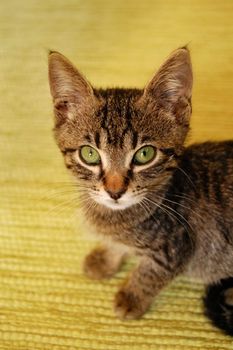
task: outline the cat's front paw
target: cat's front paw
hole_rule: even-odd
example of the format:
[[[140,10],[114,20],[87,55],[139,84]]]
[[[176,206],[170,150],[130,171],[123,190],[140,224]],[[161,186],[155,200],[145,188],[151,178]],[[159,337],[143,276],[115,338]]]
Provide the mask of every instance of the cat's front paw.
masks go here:
[[[87,255],[84,261],[83,268],[85,274],[90,278],[99,280],[100,279],[110,278],[113,274],[117,272],[120,264],[120,259],[119,261],[115,259],[113,255],[104,247],[96,247],[91,253]]]
[[[137,319],[141,317],[146,311],[148,308],[150,304],[136,293],[126,289],[128,288],[123,288],[116,294],[115,299],[114,307],[116,315],[121,319]]]

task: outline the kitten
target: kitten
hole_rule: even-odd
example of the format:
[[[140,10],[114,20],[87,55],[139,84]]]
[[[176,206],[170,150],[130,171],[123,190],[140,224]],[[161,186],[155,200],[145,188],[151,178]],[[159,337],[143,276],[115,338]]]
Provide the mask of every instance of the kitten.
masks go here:
[[[103,244],[92,251],[84,260],[84,271],[91,278],[98,279],[111,277],[117,271],[128,254],[133,254],[139,257],[139,264],[115,296],[115,313],[122,319],[135,319],[141,317],[149,307],[157,294],[178,274],[184,273],[201,278],[208,286],[205,302],[206,312],[215,324],[224,329],[228,333],[233,335],[233,277],[233,141],[197,144],[184,148],[184,144],[189,128],[191,111],[192,71],[189,50],[185,47],[175,50],[143,90],[137,89],[94,89],[90,84],[64,56],[57,52],[51,52],[49,56],[49,77],[55,115],[55,138],[64,157],[66,166],[75,177],[86,217],[103,240]]]

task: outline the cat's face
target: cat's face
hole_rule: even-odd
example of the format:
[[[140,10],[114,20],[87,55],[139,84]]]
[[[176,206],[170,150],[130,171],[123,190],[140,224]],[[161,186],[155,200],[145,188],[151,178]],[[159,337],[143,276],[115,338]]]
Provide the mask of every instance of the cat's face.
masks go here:
[[[177,157],[182,151],[183,145],[189,126],[189,120],[191,112],[191,98],[192,76],[190,59],[188,50],[184,48],[174,52],[161,68],[144,90],[130,89],[118,89],[94,90],[86,80],[71,64],[66,58],[58,53],[51,53],[49,57],[49,71],[51,92],[54,100],[55,120],[55,136],[58,144],[64,155],[66,165],[72,172],[78,180],[77,188],[86,193],[96,203],[113,210],[122,210],[144,201],[144,208],[149,200],[149,194],[159,190],[169,179],[177,164]]]

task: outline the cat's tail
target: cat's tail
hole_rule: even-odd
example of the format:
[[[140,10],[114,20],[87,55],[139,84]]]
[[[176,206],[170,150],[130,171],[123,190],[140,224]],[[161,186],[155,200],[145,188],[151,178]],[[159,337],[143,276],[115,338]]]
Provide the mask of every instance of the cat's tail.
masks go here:
[[[227,334],[233,336],[233,277],[226,279],[222,280],[217,284],[209,285],[206,290],[206,295],[204,299],[205,310],[205,314],[209,317],[214,325],[223,330]]]

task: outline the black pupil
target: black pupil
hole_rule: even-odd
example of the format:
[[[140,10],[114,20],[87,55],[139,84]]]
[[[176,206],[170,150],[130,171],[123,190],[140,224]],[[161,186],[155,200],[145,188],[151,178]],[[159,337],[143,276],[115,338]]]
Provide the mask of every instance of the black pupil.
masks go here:
[[[147,155],[147,151],[145,150],[144,149],[142,153],[144,157]]]

